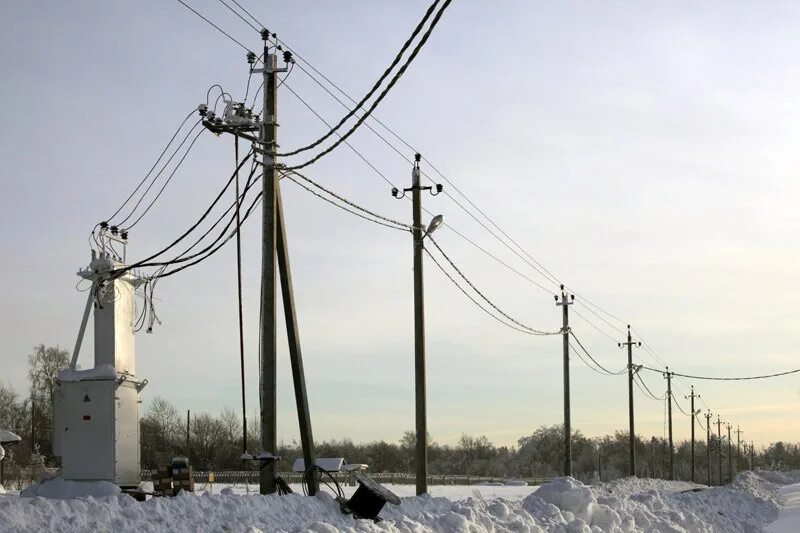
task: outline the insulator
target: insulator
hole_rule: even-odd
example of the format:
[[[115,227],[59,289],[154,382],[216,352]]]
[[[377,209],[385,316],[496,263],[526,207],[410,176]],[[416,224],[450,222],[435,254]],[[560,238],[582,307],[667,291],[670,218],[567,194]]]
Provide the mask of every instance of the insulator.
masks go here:
[[[393,197],[397,197],[399,193],[399,190],[395,187],[393,187],[391,191]]]
[[[284,51],[283,56],[285,64],[286,63],[290,63],[292,60],[292,52],[287,50],[288,51]]]
[[[256,56],[254,52],[248,52],[247,55],[247,60],[248,64],[254,64],[256,59]]]
[[[442,192],[443,188],[442,184],[436,184],[436,188],[437,194]]]

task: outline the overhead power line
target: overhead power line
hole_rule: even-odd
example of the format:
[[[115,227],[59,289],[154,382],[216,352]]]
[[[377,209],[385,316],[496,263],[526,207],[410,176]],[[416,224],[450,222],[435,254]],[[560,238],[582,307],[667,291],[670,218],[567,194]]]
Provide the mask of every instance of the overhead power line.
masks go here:
[[[426,235],[427,239],[431,242],[442,256],[456,272],[470,287],[474,292],[497,312],[507,320],[519,327],[535,335],[555,335],[560,334],[560,331],[552,332],[547,332],[527,326],[509,315],[503,311],[495,304],[469,280],[459,268],[441,248],[431,235]]]
[[[584,353],[593,361],[596,366],[602,370],[604,374],[611,375],[621,375],[627,372],[627,366],[620,370],[615,372],[609,370],[599,363],[589,352],[575,335],[573,331],[570,330],[570,334]]]
[[[182,0],[176,0],[181,4],[193,13],[226,37],[230,40],[235,43],[243,49],[248,52],[255,53],[246,46],[215,24],[210,20]]]
[[[314,148],[322,143],[332,135],[344,124],[355,115],[358,110],[373,96],[401,60],[404,54],[418,35],[433,13],[440,0],[434,0],[430,5],[422,18],[394,58],[375,83],[360,101],[339,120],[336,125],[332,126],[328,132],[318,139],[307,145],[279,155],[286,157],[298,154]],[[413,61],[413,54],[406,65]],[[428,30],[428,34],[432,31],[433,27]],[[437,17],[441,16],[440,12]]]
[[[363,123],[391,90],[424,46],[452,0],[445,0],[441,7],[437,12],[426,31],[422,36],[417,44],[405,62],[396,73],[377,98],[373,101],[371,105],[349,130],[330,146],[307,161],[303,163],[289,167],[291,169],[301,169],[314,163],[337,148],[346,139],[350,137]]]
[[[735,381],[752,380],[765,379],[784,376],[793,374],[800,373],[800,368],[793,370],[771,374],[750,376],[736,377],[699,376],[697,375],[684,374],[672,372],[675,376],[679,376],[691,379],[723,381]],[[665,371],[646,366],[641,368],[655,372],[663,373]]]

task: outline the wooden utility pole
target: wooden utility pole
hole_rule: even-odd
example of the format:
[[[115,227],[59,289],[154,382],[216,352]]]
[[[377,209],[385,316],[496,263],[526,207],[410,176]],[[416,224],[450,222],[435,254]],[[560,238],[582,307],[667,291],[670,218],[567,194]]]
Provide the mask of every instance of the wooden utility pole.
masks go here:
[[[667,381],[667,398],[666,398],[668,409],[668,421],[669,455],[669,480],[674,480],[674,451],[673,436],[672,413],[672,402],[671,381],[672,375],[669,371],[667,366],[664,376]]]
[[[187,460],[190,455],[190,410],[187,410],[186,424],[185,447]]]
[[[695,410],[695,406],[694,399],[701,397],[694,393],[693,385],[692,384],[690,395],[685,397],[686,399],[690,399],[691,435],[691,481],[695,483],[695,418],[697,413]]]
[[[710,421],[713,416],[709,409],[705,415],[706,420],[707,440],[707,485],[711,487],[711,442],[710,438],[711,434],[711,430]]]
[[[562,283],[561,288],[561,302],[555,295],[556,305],[562,307],[562,325],[563,349],[563,377],[564,399],[564,476],[572,476],[571,449],[571,421],[570,398],[569,340],[570,333],[568,307],[574,303],[574,295],[567,296]]]
[[[728,483],[731,483],[733,479],[732,478],[733,473],[732,470],[732,458],[733,460],[732,452],[731,429],[732,426],[729,424],[727,424],[728,449]]]
[[[633,386],[634,372],[634,367],[632,361],[632,349],[634,345],[641,346],[641,342],[633,342],[631,336],[630,325],[628,325],[627,332],[627,341],[622,343],[618,343],[619,347],[627,346],[628,364],[628,378],[629,400],[629,472],[631,476],[636,476],[635,453],[635,439],[634,416]]]
[[[737,431],[736,429],[737,439],[736,470],[738,472],[740,471],[741,467],[740,452],[741,454],[741,435],[744,433],[737,424]]]
[[[718,475],[719,481],[719,485],[722,486],[722,442],[721,425],[722,423],[719,416],[717,422],[718,430],[718,468],[719,470]]]

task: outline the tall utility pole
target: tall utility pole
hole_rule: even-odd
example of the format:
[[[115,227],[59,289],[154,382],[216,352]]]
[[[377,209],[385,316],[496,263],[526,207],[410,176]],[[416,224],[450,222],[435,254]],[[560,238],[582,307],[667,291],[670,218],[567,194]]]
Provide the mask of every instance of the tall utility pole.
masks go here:
[[[686,399],[690,399],[690,405],[691,413],[690,411],[691,423],[691,481],[695,483],[695,416],[696,416],[694,399],[701,396],[694,394],[693,384],[691,387],[691,394],[685,397]]]
[[[260,127],[259,138],[262,157],[262,251],[260,319],[261,387],[261,438],[262,450],[273,454],[277,453],[277,348],[276,277],[277,203],[276,184],[278,180],[278,173],[276,164],[277,142],[277,56],[268,52],[268,33],[264,37],[263,70],[263,119]],[[271,494],[276,492],[277,465],[275,460],[263,462],[260,469],[259,486],[261,494]]]
[[[276,36],[263,29],[260,34],[264,42],[263,53],[263,68],[254,68],[258,60],[253,52],[247,54],[251,74],[261,73],[263,77],[263,116],[261,121],[242,103],[224,100],[228,106],[224,119],[218,117],[203,104],[198,107],[205,127],[216,134],[229,133],[253,143],[253,152],[261,155],[262,177],[262,257],[259,337],[260,345],[261,453],[255,458],[261,461],[259,480],[260,494],[276,493],[277,459],[274,454],[277,450],[277,308],[277,276],[280,278],[289,352],[304,462],[307,470],[315,465],[313,439],[293,290],[284,215],[280,196],[279,179],[282,172],[277,161],[277,100],[278,74],[287,71],[287,67],[278,68],[278,55],[269,51],[269,39]],[[309,494],[316,493],[318,486],[316,475],[306,476]],[[283,51],[283,59],[288,64],[293,61],[291,52]],[[243,458],[254,458],[248,454],[243,454]],[[258,129],[258,137],[252,135]]]
[[[722,423],[718,415],[717,425],[718,427],[718,468],[719,470],[718,475],[719,481],[719,485],[722,486],[722,442],[721,425]]]
[[[750,448],[750,470],[753,470],[755,465],[754,462],[755,454],[754,445],[753,441],[751,441]]]
[[[564,476],[572,476],[571,451],[571,426],[570,393],[569,344],[569,336],[570,332],[569,321],[568,307],[574,303],[574,294],[569,298],[565,291],[563,283],[561,286],[561,302],[555,295],[556,305],[562,307],[563,367],[564,399],[564,437],[565,441]]]
[[[732,483],[732,452],[731,429],[732,426],[729,424],[727,424],[728,449],[728,483]]]
[[[396,198],[402,198],[406,192],[412,192],[412,219],[414,290],[415,369],[416,454],[416,495],[427,494],[427,426],[426,403],[426,368],[425,345],[424,309],[423,261],[423,239],[437,228],[443,220],[441,215],[434,217],[427,229],[422,225],[421,210],[421,191],[430,191],[433,196],[443,191],[440,183],[434,187],[421,185],[421,174],[419,166],[421,155],[417,152],[412,173],[412,187],[404,189],[401,196],[397,188],[392,188],[392,195]]]
[[[634,416],[633,388],[634,368],[632,361],[632,349],[634,345],[641,346],[641,342],[633,342],[631,336],[630,325],[628,325],[627,332],[627,342],[621,343],[617,343],[619,347],[627,346],[628,364],[628,378],[629,400],[629,470],[630,476],[636,476],[635,453],[635,439]]]
[[[737,439],[736,470],[738,472],[740,471],[741,467],[740,455],[741,451],[741,435],[744,433],[737,424],[737,431],[736,429]]]
[[[710,421],[712,417],[712,414],[709,409],[705,415],[706,420],[707,440],[707,485],[711,487],[711,442],[710,438],[711,434],[711,430]]]
[[[667,366],[664,376],[667,381],[667,395],[668,417],[669,456],[669,480],[674,480],[674,451],[673,436],[672,413],[672,403],[671,380],[673,374],[669,372],[668,368]]]

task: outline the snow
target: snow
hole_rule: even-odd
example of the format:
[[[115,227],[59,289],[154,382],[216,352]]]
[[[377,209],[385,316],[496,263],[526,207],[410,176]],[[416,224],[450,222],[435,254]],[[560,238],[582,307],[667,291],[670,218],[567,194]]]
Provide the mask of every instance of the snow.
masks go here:
[[[215,487],[215,493],[182,493],[174,498],[155,498],[141,504],[122,494],[89,496],[66,500],[37,497],[0,496],[0,531],[114,531],[119,533],[165,531],[200,533],[216,531],[241,531],[255,533],[264,531],[365,532],[373,531],[410,532],[444,531],[485,532],[619,533],[636,531],[752,533],[765,530],[775,533],[800,532],[800,473],[790,475],[744,472],[730,486],[709,488],[682,482],[628,478],[591,487],[571,478],[559,478],[540,487],[500,486],[432,486],[432,495],[412,496],[414,486],[387,486],[402,498],[400,506],[388,505],[382,511],[383,523],[355,519],[342,513],[330,494],[325,491],[310,499],[297,493],[286,496],[243,495],[244,487]],[[50,484],[50,489],[61,494],[75,494],[75,488],[62,481],[60,489],[52,480],[36,487],[39,494]],[[347,486],[345,491],[350,495],[355,488]]]
[[[105,481],[77,481],[65,480],[60,477],[54,477],[43,480],[40,484],[33,485],[23,490],[19,495],[24,498],[31,498],[40,497],[61,500],[68,500],[89,497],[103,497],[116,496],[120,494],[120,488],[115,484]]]
[[[18,435],[8,430],[0,429],[0,443],[13,443],[21,441],[21,437]]]
[[[104,364],[85,370],[73,370],[68,368],[60,371],[57,377],[58,380],[63,382],[80,381],[94,379],[116,379],[117,375],[116,371],[113,365],[108,364]]]

